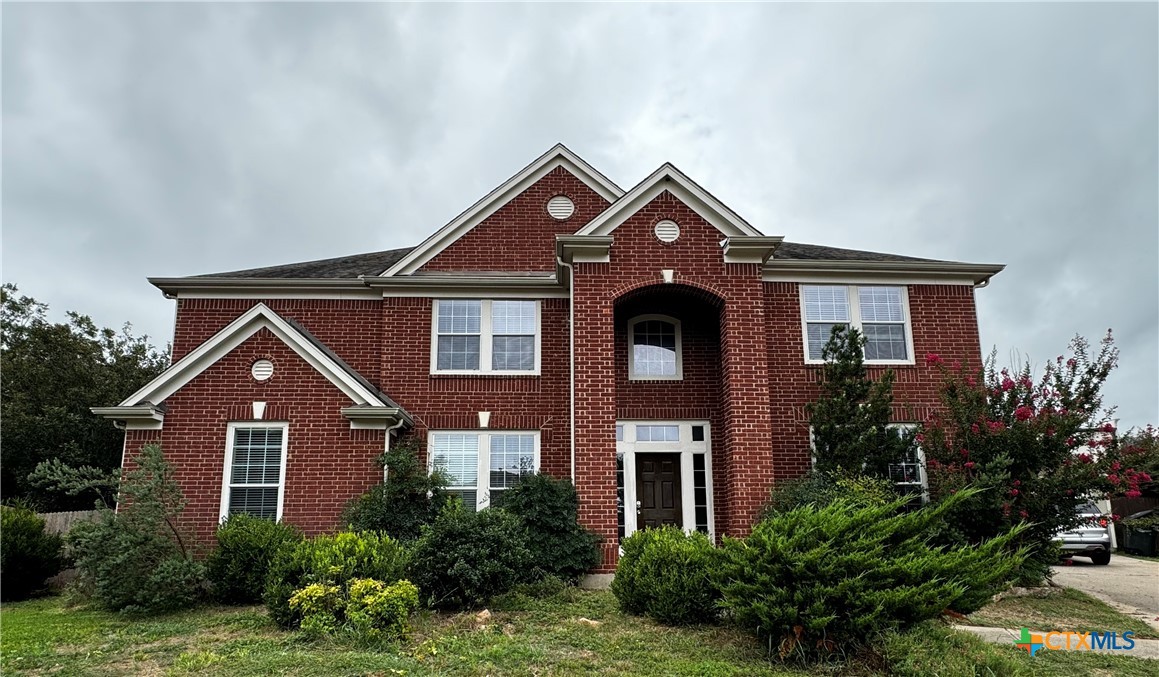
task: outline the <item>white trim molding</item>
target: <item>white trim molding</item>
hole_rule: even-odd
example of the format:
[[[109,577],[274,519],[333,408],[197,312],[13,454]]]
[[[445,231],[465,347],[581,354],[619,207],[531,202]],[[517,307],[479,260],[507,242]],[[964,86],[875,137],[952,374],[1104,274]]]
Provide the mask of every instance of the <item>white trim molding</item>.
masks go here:
[[[765,263],[762,276],[763,282],[793,282],[817,284],[855,284],[861,282],[869,284],[959,284],[977,286],[985,286],[993,276],[1005,269],[1003,264],[977,264],[935,261],[856,261],[801,259],[778,259],[774,256]]]
[[[624,537],[628,537],[637,530],[636,513],[636,455],[651,453],[676,453],[680,454],[682,517],[682,529],[689,534],[697,529],[694,460],[695,455],[703,455],[705,482],[707,521],[706,527],[710,538],[715,539],[715,524],[712,469],[711,430],[709,422],[705,420],[617,420],[617,427],[622,433],[622,439],[617,439],[617,457],[622,459],[623,468],[624,524]],[[674,441],[637,441],[637,429],[641,426],[674,426],[678,428],[678,439]],[[703,440],[693,440],[693,427],[702,427]]]
[[[633,317],[627,323],[627,345],[628,379],[632,381],[678,381],[683,380],[682,362],[682,329],[680,320],[671,316],[658,314],[646,314]],[[649,321],[659,321],[672,325],[674,329],[675,343],[675,373],[668,375],[657,375],[636,373],[635,364],[635,336],[636,328],[639,323]]]
[[[381,276],[388,277],[412,274],[458,239],[494,213],[513,198],[558,167],[564,168],[609,202],[614,203],[623,195],[623,190],[562,144],[558,144],[485,196],[415,248]]]
[[[269,486],[273,483],[259,484],[231,483],[231,477],[235,440],[237,429],[257,429],[278,428],[282,430],[282,446],[281,450],[277,498],[276,521],[281,521],[283,512],[288,450],[288,422],[262,421],[254,420],[231,422],[227,424],[227,429],[219,521],[225,521],[229,514],[230,495],[233,486]]]

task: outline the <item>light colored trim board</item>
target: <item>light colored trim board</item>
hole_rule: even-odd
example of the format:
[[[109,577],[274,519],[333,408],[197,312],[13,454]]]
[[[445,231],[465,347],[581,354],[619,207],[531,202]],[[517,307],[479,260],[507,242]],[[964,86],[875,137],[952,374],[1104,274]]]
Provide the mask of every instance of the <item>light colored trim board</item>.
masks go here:
[[[624,191],[560,143],[553,148],[485,196],[410,252],[381,276],[388,277],[413,273],[516,196],[558,167],[563,167],[608,201],[613,203],[623,195]]]
[[[874,284],[962,284],[983,285],[1006,267],[1001,264],[976,264],[949,262],[871,261],[847,261],[792,259],[777,259],[773,258],[767,261],[763,269],[762,280],[766,282],[801,282],[851,284],[857,281],[864,281]]]
[[[229,502],[231,486],[230,477],[232,466],[232,458],[236,429],[269,428],[282,428],[282,440],[281,461],[280,465],[276,514],[276,521],[280,522],[282,518],[286,483],[286,474],[288,451],[288,422],[254,421],[239,421],[227,423],[226,447],[224,463],[221,501],[219,515],[219,521],[224,522],[229,515]]]
[[[772,256],[783,241],[783,236],[733,236],[725,239],[722,245],[725,263],[750,264],[763,264]]]
[[[636,532],[636,455],[651,453],[680,453],[681,462],[682,527],[687,534],[696,530],[695,493],[693,455],[704,454],[709,537],[715,541],[715,509],[713,491],[713,474],[710,423],[706,420],[616,420],[617,426],[623,426],[623,441],[617,441],[617,455],[623,454],[624,476],[624,502],[625,538]],[[636,442],[636,425],[676,425],[679,429],[679,442]],[[692,441],[691,427],[704,426],[704,441]]]
[[[907,287],[903,285],[851,285],[837,284],[835,285],[799,285],[798,290],[800,319],[802,336],[802,353],[805,364],[816,365],[825,365],[825,360],[810,358],[808,351],[808,323],[806,316],[804,289],[808,286],[836,286],[845,288],[850,316],[849,325],[861,331],[863,324],[860,311],[860,300],[858,289],[863,286],[886,286],[900,289],[903,314],[903,322],[908,360],[863,360],[866,365],[904,366],[916,364],[914,353],[912,318]]]
[[[762,233],[685,175],[670,163],[666,163],[576,233],[576,235],[608,235],[641,208],[663,192],[667,190],[695,211],[703,218],[726,236],[762,236]]]
[[[531,371],[507,370],[495,370],[491,368],[492,363],[494,334],[492,329],[493,319],[492,315],[493,299],[476,299],[461,299],[463,300],[477,300],[480,304],[480,368],[476,370],[441,370],[437,368],[438,342],[438,318],[440,299],[433,299],[432,306],[429,373],[433,375],[477,375],[500,376],[539,376],[541,369],[542,316],[542,303],[536,299],[521,299],[517,298],[497,300],[523,300],[535,302],[536,311],[536,328],[534,340],[534,367]]]
[[[357,404],[385,407],[386,403],[349,375],[346,371],[267,306],[259,303],[236,319],[121,403],[119,407],[132,407],[145,402],[158,404],[263,328],[268,329]]]
[[[682,329],[680,320],[671,316],[656,314],[644,314],[629,319],[627,328],[628,352],[628,377],[630,381],[683,381],[682,360]],[[635,373],[634,346],[634,337],[637,324],[651,320],[659,320],[673,325],[675,330],[675,367],[676,373],[672,375],[653,375],[639,374]]]

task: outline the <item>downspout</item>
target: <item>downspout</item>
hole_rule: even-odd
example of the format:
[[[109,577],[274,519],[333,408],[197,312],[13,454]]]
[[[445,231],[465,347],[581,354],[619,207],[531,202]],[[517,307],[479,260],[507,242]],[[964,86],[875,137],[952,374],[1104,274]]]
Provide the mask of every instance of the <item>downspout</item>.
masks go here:
[[[570,473],[573,487],[576,481],[576,442],[575,419],[575,362],[574,317],[574,266],[563,261],[562,257],[557,255],[556,260],[557,264],[568,269],[569,285],[569,379],[570,401]]]
[[[385,432],[384,455],[384,468],[383,481],[386,482],[389,468],[386,462],[385,464],[385,454],[389,453],[391,444],[391,437],[394,431],[398,429],[404,425],[405,421],[402,417],[398,422],[393,425],[386,428]]]

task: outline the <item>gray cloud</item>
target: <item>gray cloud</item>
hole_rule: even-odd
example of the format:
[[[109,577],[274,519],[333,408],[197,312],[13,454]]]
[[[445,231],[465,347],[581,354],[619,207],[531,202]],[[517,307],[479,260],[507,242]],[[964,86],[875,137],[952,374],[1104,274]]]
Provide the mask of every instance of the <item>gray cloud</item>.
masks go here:
[[[113,326],[126,319],[163,342],[171,332],[172,306],[144,281],[146,275],[183,275],[260,266],[414,244],[555,142],[562,140],[626,188],[666,160],[674,162],[764,231],[800,241],[1010,265],[978,298],[983,343],[1042,363],[1060,353],[1074,332],[1095,339],[1114,326],[1124,358],[1107,391],[1127,426],[1159,420],[1159,134],[1159,39],[1155,4],[643,6],[299,5],[3,5],[3,277],[61,311],[75,308]]]

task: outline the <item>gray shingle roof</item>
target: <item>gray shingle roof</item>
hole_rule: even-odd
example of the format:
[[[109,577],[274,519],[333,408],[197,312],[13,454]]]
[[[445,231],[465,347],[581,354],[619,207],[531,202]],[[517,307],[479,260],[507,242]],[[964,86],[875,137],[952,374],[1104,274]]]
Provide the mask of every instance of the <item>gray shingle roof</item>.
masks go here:
[[[377,276],[392,266],[412,251],[413,247],[389,250],[299,263],[196,276],[200,278],[298,279],[348,279],[360,276]],[[774,255],[775,259],[904,262],[934,262],[935,260],[883,253],[846,249],[802,243],[783,242],[777,249]]]
[[[355,278],[361,275],[373,276],[380,274],[395,264],[410,252],[414,247],[404,248],[326,259],[236,271],[195,276],[205,278],[302,279],[332,279]]]

